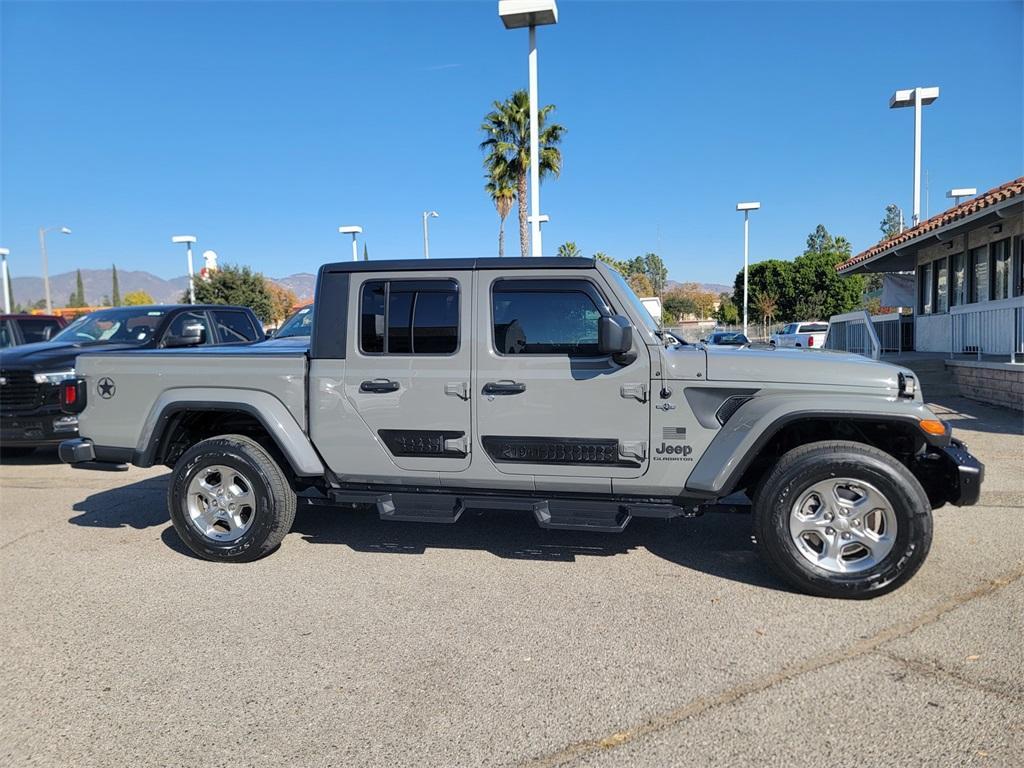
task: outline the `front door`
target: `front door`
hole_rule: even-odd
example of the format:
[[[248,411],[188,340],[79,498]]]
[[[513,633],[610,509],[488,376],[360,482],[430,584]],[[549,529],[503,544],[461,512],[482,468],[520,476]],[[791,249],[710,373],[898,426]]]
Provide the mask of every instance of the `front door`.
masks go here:
[[[399,468],[416,474],[461,472],[469,467],[471,459],[470,378],[472,347],[466,329],[470,327],[473,272],[411,273],[409,277],[384,277],[370,273],[351,275],[350,302],[356,305],[349,310],[352,320],[344,378],[344,398],[364,427],[352,447],[374,461],[366,462],[356,459],[353,464],[377,469],[384,476],[379,459],[385,456]]]
[[[538,476],[538,488],[543,486],[542,476],[569,476],[581,479],[581,490],[592,478],[595,489],[599,479],[639,477],[648,467],[650,359],[648,349],[635,333],[632,354],[616,358],[598,353],[598,320],[602,315],[625,314],[622,308],[611,305],[612,291],[590,276],[581,279],[578,272],[561,276],[546,270],[512,278],[478,272],[477,309],[478,327],[476,375],[474,385],[479,441],[486,459],[502,474]]]

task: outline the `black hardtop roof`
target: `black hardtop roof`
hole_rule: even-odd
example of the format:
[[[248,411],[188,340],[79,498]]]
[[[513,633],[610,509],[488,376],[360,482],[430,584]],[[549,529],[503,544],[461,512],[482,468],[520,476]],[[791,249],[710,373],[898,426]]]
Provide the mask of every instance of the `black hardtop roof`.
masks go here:
[[[507,257],[503,258],[489,257],[484,258],[401,259],[395,260],[361,261],[339,262],[326,264],[321,268],[322,272],[338,273],[363,272],[479,270],[569,269],[587,269],[594,268],[596,260],[592,258],[572,257]]]
[[[86,314],[92,314],[105,311],[116,310],[157,311],[168,312],[181,309],[184,310],[197,310],[228,309],[249,311],[249,307],[238,305],[214,304],[153,304],[151,305],[123,305],[115,307],[104,307],[96,309]]]

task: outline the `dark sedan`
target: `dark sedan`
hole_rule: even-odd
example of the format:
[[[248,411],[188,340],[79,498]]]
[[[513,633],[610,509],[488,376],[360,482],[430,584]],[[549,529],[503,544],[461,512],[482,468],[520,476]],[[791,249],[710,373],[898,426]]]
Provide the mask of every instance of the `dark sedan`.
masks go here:
[[[705,343],[709,345],[740,346],[748,345],[750,341],[744,334],[736,332],[720,332],[711,334],[707,339]]]

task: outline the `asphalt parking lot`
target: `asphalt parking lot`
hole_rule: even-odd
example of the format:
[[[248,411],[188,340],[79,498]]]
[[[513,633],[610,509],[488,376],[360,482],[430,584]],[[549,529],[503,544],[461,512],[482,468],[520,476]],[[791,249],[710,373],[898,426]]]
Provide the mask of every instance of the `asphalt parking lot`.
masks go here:
[[[160,766],[767,765],[1024,765],[1024,439],[1020,415],[951,398],[938,408],[988,467],[981,506],[937,511],[933,552],[915,579],[894,594],[868,602],[829,601],[792,593],[766,573],[753,550],[746,516],[720,515],[685,521],[636,521],[620,536],[542,531],[524,514],[466,514],[455,527],[382,522],[371,512],[305,508],[278,553],[249,565],[212,564],[189,556],[167,521],[165,469],[104,473],[70,470],[48,453],[0,466],[3,659],[0,673],[0,764],[16,766]]]

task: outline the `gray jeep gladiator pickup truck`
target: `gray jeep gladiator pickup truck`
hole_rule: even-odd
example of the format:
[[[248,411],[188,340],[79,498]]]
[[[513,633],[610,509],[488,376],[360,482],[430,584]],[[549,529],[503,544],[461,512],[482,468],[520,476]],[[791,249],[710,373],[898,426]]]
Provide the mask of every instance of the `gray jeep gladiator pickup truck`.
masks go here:
[[[912,371],[857,356],[824,351],[693,346],[663,340],[656,324],[619,274],[600,263],[581,258],[364,261],[325,265],[318,274],[312,335],[308,343],[269,342],[226,349],[159,350],[82,356],[76,368],[79,378],[64,385],[65,408],[80,413],[80,438],[61,444],[62,460],[88,468],[173,467],[167,498],[171,519],[182,540],[199,555],[210,560],[251,561],[274,550],[290,530],[300,498],[351,508],[352,503],[372,503],[385,520],[455,523],[465,508],[517,508],[532,513],[543,528],[619,532],[635,517],[695,516],[742,491],[750,498],[755,538],[770,568],[799,589],[819,596],[868,597],[894,589],[919,569],[930,547],[933,509],[946,503],[969,506],[978,500],[984,468],[924,404]]]

